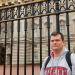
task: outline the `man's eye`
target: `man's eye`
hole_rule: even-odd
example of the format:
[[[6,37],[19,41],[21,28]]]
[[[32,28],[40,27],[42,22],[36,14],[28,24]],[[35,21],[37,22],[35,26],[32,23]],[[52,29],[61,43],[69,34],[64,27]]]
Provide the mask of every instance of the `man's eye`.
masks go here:
[[[57,40],[55,41],[59,41],[61,40]]]
[[[51,40],[51,42],[54,42],[54,40]]]

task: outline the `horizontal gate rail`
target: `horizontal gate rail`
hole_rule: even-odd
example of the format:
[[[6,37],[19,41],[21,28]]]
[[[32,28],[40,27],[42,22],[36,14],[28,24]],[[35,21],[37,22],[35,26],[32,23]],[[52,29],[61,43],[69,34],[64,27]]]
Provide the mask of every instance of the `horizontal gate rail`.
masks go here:
[[[70,12],[75,12],[75,8],[74,10],[69,10],[57,12],[52,13],[48,13],[39,15],[31,16],[19,18],[14,19],[4,20],[0,21],[1,22],[6,22],[19,20],[32,18],[41,17],[45,16],[52,15],[60,14]]]
[[[40,1],[36,1],[24,3],[16,5],[9,6],[0,8],[0,10],[6,9],[9,8],[17,7],[21,6],[28,5],[41,2],[47,1],[49,0],[38,0]]]
[[[27,11],[26,12],[27,14],[22,17],[20,16],[16,18],[15,18],[14,17],[11,19],[11,18],[9,19],[9,18],[7,18],[7,20],[0,20],[0,22],[16,21],[15,20],[29,19],[29,18],[42,17],[42,16],[55,15],[57,14],[67,13],[67,12],[75,12],[75,9],[70,9],[71,6],[73,6],[75,8],[74,5],[71,4],[71,5],[67,6],[67,2],[66,2],[66,7],[64,7],[64,5],[65,3],[63,4],[61,3],[61,7],[59,3],[59,7],[61,8],[57,11],[57,9],[55,8],[56,6],[55,4],[57,3],[55,1],[53,5],[52,4],[51,5],[49,0],[33,1],[33,2],[27,2],[28,3],[18,4],[18,5],[6,6],[6,7],[1,7],[0,9],[2,15],[3,12],[2,11],[8,9],[16,8],[17,7],[17,9],[18,9],[18,7],[24,6],[25,7],[26,6],[27,7]],[[29,6],[29,5],[33,5],[34,8],[34,14],[32,15],[32,11],[31,10],[32,10],[32,8],[29,11],[27,6]],[[36,3],[38,4],[38,7],[37,8],[35,8],[35,5]],[[61,11],[62,6],[65,9]],[[35,15],[35,12],[38,12],[38,14],[37,15]],[[41,9],[41,13],[40,13],[40,9],[39,9],[41,7],[42,9]],[[24,8],[24,10],[22,11],[24,15],[24,10],[26,9]],[[52,13],[51,10],[55,10]],[[46,13],[43,13],[44,10]],[[31,15],[28,15],[29,12]],[[16,10],[17,12],[16,13],[18,12],[18,10]],[[43,4],[45,2],[45,5]],[[39,3],[41,4],[39,5]],[[7,13],[9,12],[7,11]],[[40,6],[40,5],[42,5]],[[20,10],[22,10],[20,9]],[[13,11],[15,11],[13,10]],[[43,8],[42,7],[43,7]],[[6,11],[5,11],[6,12]],[[8,17],[8,16],[7,17]]]

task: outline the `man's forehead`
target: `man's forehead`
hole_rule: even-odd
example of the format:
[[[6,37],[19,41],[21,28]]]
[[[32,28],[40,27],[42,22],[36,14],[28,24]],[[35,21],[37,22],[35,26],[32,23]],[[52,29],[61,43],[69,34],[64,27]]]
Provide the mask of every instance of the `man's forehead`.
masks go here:
[[[61,37],[58,33],[58,35],[54,35],[53,37],[53,35],[49,38],[52,39],[61,39]]]

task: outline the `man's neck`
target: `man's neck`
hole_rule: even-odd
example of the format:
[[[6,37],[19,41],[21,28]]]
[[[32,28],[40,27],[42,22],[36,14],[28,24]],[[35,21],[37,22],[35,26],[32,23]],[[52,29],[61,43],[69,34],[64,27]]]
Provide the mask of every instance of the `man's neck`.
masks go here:
[[[54,57],[59,57],[63,49],[62,50],[56,51],[54,51]]]

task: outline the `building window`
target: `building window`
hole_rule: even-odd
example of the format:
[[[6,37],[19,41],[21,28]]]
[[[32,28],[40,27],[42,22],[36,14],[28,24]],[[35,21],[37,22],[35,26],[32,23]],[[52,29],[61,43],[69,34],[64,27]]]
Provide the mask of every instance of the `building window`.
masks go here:
[[[34,31],[34,37],[37,37],[37,28],[35,28]]]
[[[60,31],[64,36],[65,34],[65,25],[61,25],[60,27]]]
[[[48,36],[48,28],[46,28],[46,36]],[[51,28],[50,30],[50,35],[51,33]]]
[[[34,45],[34,47],[37,47],[37,45]]]
[[[38,52],[34,52],[34,59],[38,59]]]
[[[48,55],[48,49],[45,53],[45,57],[49,56]]]

